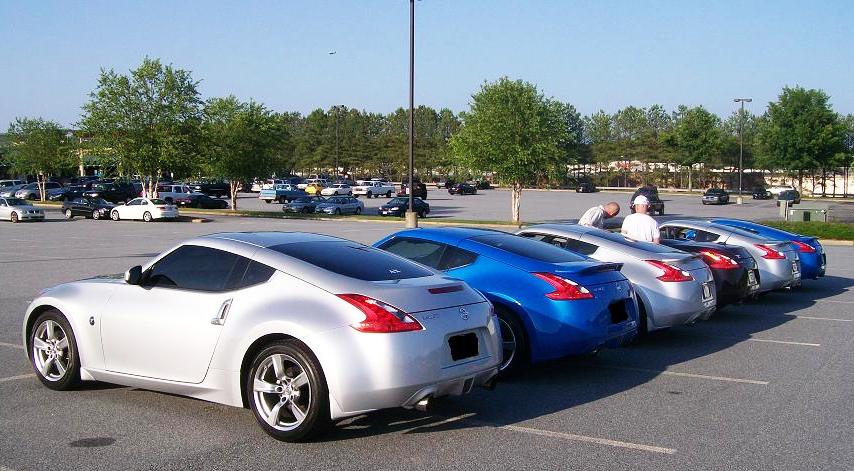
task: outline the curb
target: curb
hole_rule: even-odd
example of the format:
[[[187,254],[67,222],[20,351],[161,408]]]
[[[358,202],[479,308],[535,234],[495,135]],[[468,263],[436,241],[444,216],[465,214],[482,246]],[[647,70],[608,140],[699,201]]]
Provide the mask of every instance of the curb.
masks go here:
[[[824,239],[818,239],[818,242],[823,245],[832,246],[845,246],[854,247],[854,241],[848,240]]]

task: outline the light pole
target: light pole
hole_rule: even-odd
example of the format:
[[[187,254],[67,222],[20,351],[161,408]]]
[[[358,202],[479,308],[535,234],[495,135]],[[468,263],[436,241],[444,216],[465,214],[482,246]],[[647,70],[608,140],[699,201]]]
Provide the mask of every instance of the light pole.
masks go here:
[[[408,131],[409,137],[408,151],[409,163],[408,175],[409,179],[408,183],[409,187],[408,196],[408,209],[406,213],[406,228],[414,228],[418,226],[417,215],[414,210],[414,193],[413,189],[414,185],[414,38],[415,16],[415,0],[410,0],[410,27],[409,70],[409,127]]]
[[[743,130],[744,108],[744,103],[752,102],[752,98],[735,98],[733,102],[740,103],[739,126],[739,139],[740,143],[739,164],[739,184],[738,182],[739,192],[737,198],[737,204],[743,204],[742,193],[743,189],[742,185],[743,169]]]
[[[334,169],[335,177],[339,176],[338,175],[339,169],[339,118],[340,108],[345,105],[336,105],[333,107],[335,110],[335,122],[336,126],[335,131],[335,156]]]

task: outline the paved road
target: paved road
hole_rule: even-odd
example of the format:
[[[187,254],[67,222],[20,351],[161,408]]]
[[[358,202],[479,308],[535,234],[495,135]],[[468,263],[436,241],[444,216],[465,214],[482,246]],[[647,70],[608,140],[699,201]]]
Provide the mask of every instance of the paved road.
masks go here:
[[[396,229],[396,224],[221,218],[207,224],[62,221],[52,212],[47,223],[0,225],[0,431],[0,470],[49,469],[428,469],[738,469],[850,469],[854,454],[850,423],[854,422],[854,373],[851,368],[854,347],[854,248],[828,247],[828,276],[796,291],[769,294],[759,302],[730,307],[694,327],[674,328],[637,347],[603,351],[598,357],[569,359],[538,366],[516,381],[500,384],[496,392],[476,391],[468,396],[446,400],[432,414],[395,410],[357,417],[340,424],[323,442],[289,445],[269,439],[257,426],[250,411],[132,388],[97,385],[73,392],[53,392],[41,386],[33,376],[20,346],[20,324],[26,304],[45,286],[98,274],[119,272],[192,235],[231,230],[310,230],[371,242]]]

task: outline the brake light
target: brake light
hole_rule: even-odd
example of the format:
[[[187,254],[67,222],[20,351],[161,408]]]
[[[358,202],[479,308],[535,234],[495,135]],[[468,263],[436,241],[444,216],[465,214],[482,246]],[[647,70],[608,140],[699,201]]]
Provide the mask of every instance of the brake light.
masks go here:
[[[721,253],[711,250],[701,250],[700,253],[703,257],[705,263],[712,269],[721,269],[725,270],[738,268],[739,264],[731,258]]]
[[[812,253],[816,252],[815,248],[805,243],[797,241],[792,241],[793,246],[800,252],[805,253]]]
[[[664,272],[656,278],[665,282],[681,282],[692,281],[693,277],[689,273],[674,266],[660,261],[652,260],[645,260],[645,262]]]
[[[351,325],[355,330],[366,333],[390,333],[423,330],[423,326],[419,322],[403,311],[386,303],[358,294],[339,294],[337,296],[357,308],[365,315],[365,319]]]
[[[544,295],[553,300],[572,300],[589,299],[593,298],[593,294],[584,287],[570,280],[551,273],[542,272],[538,273],[533,273],[533,275],[550,284],[555,290]]]
[[[762,244],[754,244],[756,248],[763,252],[762,258],[773,260],[785,259],[785,255],[782,253],[772,248]]]

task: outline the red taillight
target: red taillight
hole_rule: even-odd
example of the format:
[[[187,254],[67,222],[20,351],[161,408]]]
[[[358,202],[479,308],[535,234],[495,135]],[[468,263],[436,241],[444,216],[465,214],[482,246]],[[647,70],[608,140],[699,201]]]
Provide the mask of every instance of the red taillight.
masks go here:
[[[738,268],[739,264],[734,260],[726,255],[712,250],[701,250],[700,252],[702,255],[705,263],[712,269],[721,269],[725,270]]]
[[[800,252],[805,253],[813,253],[817,250],[811,246],[805,243],[797,241],[792,241],[793,246]]]
[[[664,262],[653,260],[645,260],[645,262],[663,271],[663,273],[656,278],[665,282],[679,282],[692,281],[693,277],[687,272]]]
[[[155,208],[160,209],[162,210],[167,208],[167,206],[162,205],[160,206],[155,206]]]
[[[785,255],[777,250],[762,244],[754,244],[759,250],[763,252],[762,258],[774,260],[785,259]]]
[[[533,275],[550,284],[555,290],[545,295],[552,300],[572,300],[589,299],[593,298],[593,294],[584,287],[572,281],[551,273],[541,273],[533,273]]]
[[[365,319],[350,326],[358,331],[368,333],[390,333],[423,330],[423,326],[418,321],[399,309],[393,306],[360,294],[339,294],[338,297],[346,301],[364,313]]]

